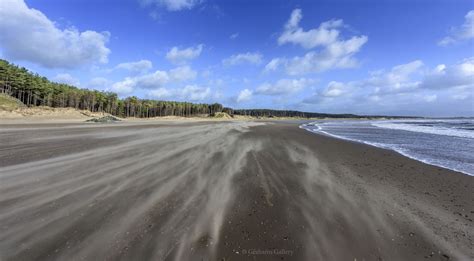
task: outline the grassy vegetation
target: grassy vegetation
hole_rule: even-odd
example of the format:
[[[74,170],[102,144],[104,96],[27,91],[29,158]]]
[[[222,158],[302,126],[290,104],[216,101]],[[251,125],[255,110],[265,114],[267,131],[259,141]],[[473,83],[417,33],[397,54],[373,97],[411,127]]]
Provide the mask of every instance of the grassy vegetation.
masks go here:
[[[12,111],[26,106],[19,100],[6,94],[0,93],[0,110]]]
[[[214,118],[230,119],[233,118],[230,115],[224,112],[218,112],[214,114]]]

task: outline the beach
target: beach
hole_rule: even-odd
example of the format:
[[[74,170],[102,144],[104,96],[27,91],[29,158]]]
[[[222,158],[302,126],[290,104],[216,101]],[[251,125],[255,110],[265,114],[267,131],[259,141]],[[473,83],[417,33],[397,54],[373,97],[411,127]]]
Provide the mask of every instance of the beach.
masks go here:
[[[474,177],[457,172],[419,162],[392,151],[300,130],[298,123],[270,121],[263,122],[241,121],[137,121],[106,124],[80,123],[17,123],[0,125],[0,260],[470,260],[474,259]]]

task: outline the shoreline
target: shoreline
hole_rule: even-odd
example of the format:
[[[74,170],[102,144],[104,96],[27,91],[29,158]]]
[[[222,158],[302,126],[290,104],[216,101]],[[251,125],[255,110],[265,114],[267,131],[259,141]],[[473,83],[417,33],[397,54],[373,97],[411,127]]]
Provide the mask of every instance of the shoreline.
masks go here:
[[[65,128],[60,124],[1,125],[0,140],[5,147],[0,152],[0,206],[4,211],[0,216],[0,260],[63,260],[73,256],[86,259],[143,260],[251,260],[281,260],[417,260],[422,259],[465,260],[474,258],[474,194],[474,178],[461,173],[425,164],[389,150],[314,133],[299,128],[297,123],[216,121],[183,123],[159,122],[116,124],[74,124]]]
[[[362,144],[370,146],[381,149],[383,149],[398,153],[400,155],[408,158],[422,163],[425,164],[437,167],[439,167],[452,171],[458,172],[465,175],[472,176],[474,177],[474,173],[471,173],[467,172],[447,166],[440,164],[433,163],[426,160],[420,159],[407,153],[400,150],[394,149],[396,148],[385,147],[381,145],[378,145],[374,143],[368,142],[361,140],[353,139],[333,134],[321,130],[313,131],[304,128],[303,125],[298,126],[302,129],[311,133],[312,133],[329,137],[359,144]]]

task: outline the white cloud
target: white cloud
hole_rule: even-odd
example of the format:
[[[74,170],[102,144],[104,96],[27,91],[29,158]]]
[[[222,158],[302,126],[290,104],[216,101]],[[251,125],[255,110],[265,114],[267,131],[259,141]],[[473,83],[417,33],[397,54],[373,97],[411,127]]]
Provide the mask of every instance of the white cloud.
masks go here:
[[[415,60],[406,64],[398,65],[393,67],[390,71],[386,73],[382,71],[378,72],[372,74],[371,77],[361,83],[361,85],[373,87],[375,88],[375,92],[380,94],[385,93],[396,93],[409,92],[419,87],[420,82],[413,79],[413,75],[421,75],[422,73],[421,69],[423,65],[423,62],[419,60]]]
[[[200,56],[201,52],[202,52],[203,46],[202,44],[196,46],[183,49],[181,49],[178,47],[174,47],[170,49],[171,50],[167,52],[166,57],[171,63],[176,64],[183,64]]]
[[[246,52],[248,53],[243,53],[230,56],[229,58],[225,59],[222,61],[224,65],[228,65],[229,66],[233,65],[246,64],[253,64],[258,65],[262,63],[263,57],[260,53],[256,52],[252,53],[250,52]]]
[[[238,94],[236,101],[239,102],[237,103],[249,101],[252,97],[253,96],[253,92],[252,91],[248,89],[244,89],[239,92],[239,96]]]
[[[54,78],[53,76],[53,81],[56,82],[71,85],[76,87],[80,85],[80,81],[76,78],[67,73],[59,73],[61,74],[57,74]]]
[[[404,64],[395,66],[388,72],[381,71],[373,73],[367,79],[352,83],[360,87],[367,88],[372,88],[377,95],[408,93],[424,90],[437,90],[456,89],[460,91],[466,90],[474,88],[474,57],[463,60],[464,61],[451,65],[440,64],[431,70],[426,69],[422,61],[417,60]]]
[[[239,34],[240,33],[235,33],[231,35],[230,34],[229,39],[233,40],[237,38],[238,38]]]
[[[117,69],[121,69],[128,70],[133,72],[140,73],[146,72],[152,68],[152,62],[148,60],[139,60],[141,61],[133,62],[121,63],[116,66],[115,68]]]
[[[201,0],[138,0],[144,5],[154,5],[158,7],[163,7],[167,9],[169,11],[178,11],[186,9],[191,9],[202,2]]]
[[[167,83],[171,80],[170,79],[168,72],[158,70],[153,73],[144,75],[142,76],[131,78],[132,80],[135,84],[133,87],[135,87],[147,89],[151,89],[158,88]]]
[[[288,43],[296,44],[300,45],[304,48],[309,49],[319,46],[326,46],[331,44],[337,41],[340,33],[337,29],[344,25],[342,20],[331,20],[320,24],[319,28],[312,29],[308,31],[305,31],[298,25],[302,18],[302,13],[301,9],[295,9],[292,13],[289,20],[286,24],[283,32],[278,39],[278,43],[281,45]]]
[[[445,37],[439,41],[438,40],[438,45],[443,46],[447,46],[455,43],[456,41],[455,39],[449,36],[448,36],[446,37]]]
[[[326,97],[338,97],[344,94],[348,91],[347,88],[347,86],[343,83],[341,82],[331,81],[328,85],[326,89],[322,92],[322,95]]]
[[[367,41],[367,36],[362,36],[360,37],[354,37],[346,41],[339,41],[332,44],[320,52],[311,51],[302,57],[295,57],[292,59],[286,61],[286,70],[289,75],[299,75],[309,73],[315,73],[338,68],[352,68],[358,66],[358,61],[353,57]]]
[[[346,83],[334,81],[332,81],[322,90],[314,92],[311,96],[305,98],[301,103],[308,104],[318,104],[328,100],[339,100],[345,97],[350,97],[353,92],[357,90],[359,83],[357,82],[350,82]]]
[[[123,80],[124,81],[117,82],[113,84],[111,89],[112,91],[117,93],[120,95],[126,95],[131,94],[134,90],[134,88],[136,85],[137,84],[136,79],[128,77]]]
[[[196,101],[202,101],[207,99],[211,97],[211,89],[208,87],[202,87],[195,85],[186,85],[185,88],[179,91],[179,96],[180,94],[181,99],[185,100]]]
[[[172,95],[171,91],[165,88],[157,88],[159,89],[149,91],[149,95],[155,98],[160,99],[166,99],[171,97]]]
[[[329,108],[339,110],[346,108],[352,111],[356,108],[361,108],[365,111],[369,110],[376,113],[380,113],[384,110],[391,110],[395,112],[405,111],[405,114],[416,114],[420,111],[428,112],[432,110],[447,115],[454,115],[458,108],[447,108],[443,110],[435,106],[443,104],[459,104],[459,111],[465,113],[467,108],[472,107],[474,92],[474,58],[469,58],[452,65],[441,64],[430,70],[419,60],[395,66],[387,71],[382,70],[369,73],[368,77],[360,80],[345,82],[329,82],[326,87],[315,92],[301,101],[302,106],[316,104],[321,108]]]
[[[32,62],[50,68],[72,68],[87,64],[96,63],[107,63],[110,51],[106,46],[110,36],[110,32],[99,32],[88,30],[82,32],[73,27],[62,29],[58,28],[56,23],[48,19],[41,11],[34,9],[28,7],[23,0],[2,0],[0,7],[0,48],[6,58],[14,60],[23,60]]]
[[[429,89],[442,89],[458,87],[469,88],[474,88],[474,57],[471,57],[451,66],[447,66],[443,64],[439,65],[433,70],[425,74],[421,87]]]
[[[278,70],[279,66],[281,65],[283,61],[279,58],[275,58],[268,62],[264,69],[264,72],[269,72]]]
[[[445,46],[456,43],[462,41],[474,38],[474,10],[470,10],[465,16],[465,20],[463,24],[461,26],[452,28],[451,31],[450,35],[445,37],[437,43],[441,46]]]
[[[301,91],[313,82],[312,80],[303,78],[299,79],[279,79],[275,84],[265,83],[258,87],[255,92],[256,94],[267,95],[286,95],[295,93]]]
[[[319,27],[311,30],[305,31],[298,25],[302,18],[302,13],[300,9],[295,9],[292,13],[284,28],[283,32],[278,39],[279,45],[288,44],[295,44],[307,49],[312,49],[318,47],[322,50],[308,52],[303,57],[297,56],[291,59],[279,58],[274,59],[267,65],[269,70],[274,70],[281,65],[284,65],[288,74],[293,75],[299,75],[309,73],[315,73],[337,68],[350,68],[358,66],[358,61],[353,57],[362,47],[368,41],[368,37],[364,35],[358,36],[354,36],[347,40],[340,39],[340,28],[344,27],[343,20],[331,20],[321,23]]]
[[[151,73],[134,77],[126,77],[123,81],[117,82],[112,85],[112,90],[122,95],[128,94],[132,92],[137,88],[144,89],[157,89],[161,88],[166,84],[178,82],[183,82],[187,81],[192,80],[196,77],[197,73],[188,66],[182,66],[168,71],[164,71],[158,70],[153,73]]]
[[[149,91],[148,94],[154,98],[161,99],[168,99],[179,100],[199,102],[212,98],[212,93],[210,87],[203,87],[196,85],[186,85],[183,89],[179,89],[157,88],[159,89]]]
[[[173,81],[187,81],[195,79],[197,75],[197,72],[193,70],[192,69],[191,67],[187,66],[180,66],[182,67],[178,67],[169,71],[170,80]]]

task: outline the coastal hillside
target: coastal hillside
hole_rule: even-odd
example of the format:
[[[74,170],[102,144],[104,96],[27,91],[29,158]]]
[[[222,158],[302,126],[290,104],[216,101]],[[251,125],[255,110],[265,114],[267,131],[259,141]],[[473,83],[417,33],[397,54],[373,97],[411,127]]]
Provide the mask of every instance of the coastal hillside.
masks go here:
[[[107,115],[107,113],[95,112],[91,112],[87,110],[81,110],[73,108],[56,108],[45,106],[27,106],[19,100],[11,96],[4,93],[0,93],[0,119],[29,119],[33,120],[46,119],[55,119],[59,120],[72,119],[80,119],[82,120],[89,119],[92,117],[99,117]]]
[[[0,111],[11,111],[26,107],[21,101],[13,97],[3,93],[0,93]]]

